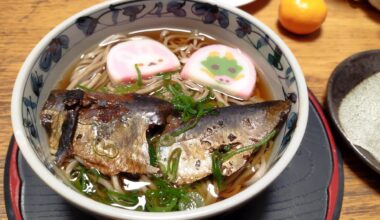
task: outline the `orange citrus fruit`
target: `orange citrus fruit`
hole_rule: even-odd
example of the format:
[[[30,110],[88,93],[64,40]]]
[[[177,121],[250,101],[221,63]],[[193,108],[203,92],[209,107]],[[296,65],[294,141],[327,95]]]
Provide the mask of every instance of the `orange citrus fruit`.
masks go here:
[[[324,21],[327,15],[327,8],[326,4],[324,0],[281,0],[279,8],[279,20],[282,26],[289,31],[298,34],[308,34],[313,32],[317,30],[321,25]]]

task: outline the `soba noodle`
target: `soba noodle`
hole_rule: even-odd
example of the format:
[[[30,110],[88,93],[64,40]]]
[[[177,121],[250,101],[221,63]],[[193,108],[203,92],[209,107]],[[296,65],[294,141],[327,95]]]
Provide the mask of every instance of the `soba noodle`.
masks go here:
[[[94,49],[82,55],[79,62],[75,65],[66,89],[70,90],[81,86],[95,90],[105,87],[111,93],[116,90],[116,86],[111,81],[108,76],[106,65],[107,55],[111,47],[118,43],[127,41],[137,37],[130,37],[126,35],[118,34],[109,37],[104,40]],[[265,172],[267,168],[266,159],[270,146],[262,147],[253,156],[250,163],[247,164],[237,172],[228,177],[225,182],[227,187],[221,192],[219,192],[215,182],[209,178],[195,183],[195,189],[203,196],[206,204],[211,204],[223,198],[229,197],[239,192],[246,186],[251,184],[262,176]],[[204,36],[196,31],[187,34],[167,31],[165,30],[159,34],[159,40],[167,47],[178,56],[181,64],[185,64],[193,52],[211,42]],[[227,95],[218,91],[209,89],[192,81],[182,79],[179,74],[173,74],[171,80],[179,84],[182,88],[185,94],[191,96],[197,101],[204,99],[211,91],[217,102],[224,106],[228,106],[232,104],[241,105],[255,103],[263,101],[263,98],[255,94],[248,100],[241,100]],[[153,94],[161,90],[164,84],[164,77],[154,76],[149,79],[142,79],[143,86],[135,92],[142,94]],[[99,176],[97,182],[107,189],[122,193],[126,189],[122,186],[124,177],[119,175],[109,177]],[[66,163],[64,167],[64,172],[69,179],[76,178],[77,172],[75,167],[85,164],[79,158],[75,157]],[[139,180],[149,184],[141,189],[144,190],[157,188],[147,176],[142,175]],[[170,93],[164,92],[163,97],[170,97]],[[52,155],[56,151],[52,149],[51,151]]]

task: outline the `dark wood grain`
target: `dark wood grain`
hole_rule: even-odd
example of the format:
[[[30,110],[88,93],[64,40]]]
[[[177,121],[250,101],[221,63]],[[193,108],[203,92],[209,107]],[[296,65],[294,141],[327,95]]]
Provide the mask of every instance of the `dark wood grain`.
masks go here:
[[[304,72],[309,87],[322,103],[324,100],[327,81],[331,73],[337,64],[348,56],[360,51],[380,48],[380,13],[365,3],[358,3],[348,0],[327,0],[329,11],[327,19],[321,30],[306,37],[301,37],[290,34],[280,28],[277,22],[277,13],[279,0],[259,0],[242,8],[257,17],[279,34],[294,53]],[[101,0],[77,0],[55,1],[31,0],[0,0],[0,7],[0,132],[0,219],[6,219],[3,195],[3,180],[4,162],[8,144],[12,132],[10,116],[10,107],[12,88],[19,69],[27,55],[38,41],[55,26],[71,15],[100,1]],[[345,188],[341,219],[378,219],[380,215],[380,176],[364,165],[351,151],[338,141],[338,146],[343,152],[345,179]]]

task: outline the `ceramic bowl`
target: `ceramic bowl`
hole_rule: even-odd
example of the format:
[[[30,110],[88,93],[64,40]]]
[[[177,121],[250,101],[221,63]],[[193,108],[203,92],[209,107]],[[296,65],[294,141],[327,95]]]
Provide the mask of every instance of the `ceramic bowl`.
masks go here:
[[[375,171],[380,174],[380,163],[375,156],[361,146],[355,144],[350,138],[344,130],[339,115],[339,109],[344,98],[358,85],[364,80],[377,73],[380,72],[380,50],[370,50],[357,53],[347,58],[338,65],[331,74],[327,87],[327,108],[330,114],[332,121],[340,134],[346,142],[362,160]]]
[[[144,0],[140,1],[107,1],[85,10],[69,18],[60,24],[50,32],[40,41],[28,56],[19,73],[14,88],[12,100],[12,122],[14,133],[22,153],[31,167],[45,183],[67,200],[77,206],[94,214],[119,219],[180,219],[201,218],[217,214],[231,209],[246,201],[256,195],[266,187],[284,170],[295,154],[303,137],[307,123],[308,113],[308,94],[303,74],[299,65],[293,54],[283,41],[269,28],[252,16],[236,8],[230,6],[191,0],[184,1],[180,0]],[[120,33],[127,33],[149,29],[162,29],[165,28],[191,30],[196,28],[201,32],[214,37],[221,42],[236,46],[251,56],[263,73],[262,77],[269,86],[275,99],[289,99],[292,103],[289,117],[275,141],[274,149],[269,161],[270,165],[264,176],[241,192],[232,197],[208,206],[189,211],[184,211],[164,213],[151,213],[125,210],[100,203],[86,197],[75,191],[54,174],[54,164],[48,161],[49,151],[45,133],[39,121],[39,112],[48,95],[69,67],[83,52],[92,47],[111,34]]]

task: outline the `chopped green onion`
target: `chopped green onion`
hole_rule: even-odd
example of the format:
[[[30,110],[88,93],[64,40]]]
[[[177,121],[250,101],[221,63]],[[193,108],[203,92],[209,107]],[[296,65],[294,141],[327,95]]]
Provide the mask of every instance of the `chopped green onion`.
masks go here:
[[[173,75],[179,72],[178,71],[177,69],[176,71],[166,72],[157,74],[157,76],[161,76],[164,81],[170,81],[172,76]]]
[[[178,167],[180,158],[182,151],[180,148],[176,148],[176,149],[172,151],[169,157],[168,161],[167,172],[168,176],[168,180],[173,181],[177,179]]]
[[[179,200],[178,205],[179,210],[190,210],[201,207],[205,205],[204,199],[199,193],[195,192],[189,192]]]
[[[89,170],[88,168],[88,174],[92,174],[91,175],[95,176],[95,182],[98,182],[99,177],[100,177],[103,175],[99,172],[100,171],[94,168],[90,168]]]
[[[148,190],[145,194],[147,202],[146,204],[146,208],[148,211],[157,212],[168,212],[174,210],[175,206],[177,205],[178,199],[178,198],[171,195],[166,195],[161,192],[163,191],[152,190]]]
[[[160,146],[171,146],[173,143],[174,145],[174,137],[176,137],[185,132],[195,127],[196,125],[199,121],[199,117],[197,117],[190,121],[185,125],[184,126],[177,129],[172,132],[161,136],[159,143]]]
[[[222,188],[222,182],[223,178],[222,173],[222,164],[234,156],[238,154],[242,153],[246,151],[252,150],[266,144],[277,134],[277,130],[274,130],[267,135],[259,142],[255,144],[250,145],[239,148],[240,149],[231,150],[225,153],[222,153],[218,151],[214,151],[212,154],[212,172],[215,179],[217,183],[218,188]]]
[[[231,144],[227,144],[229,145],[225,145],[223,148],[223,151],[226,152],[231,150],[232,146]]]
[[[138,198],[138,194],[134,192],[124,193],[120,193],[115,191],[109,190],[107,190],[107,194],[110,200],[113,202],[126,206],[134,206],[139,202]]]
[[[246,151],[252,150],[265,144],[271,140],[277,133],[277,132],[278,131],[274,130],[266,136],[259,142],[258,143],[242,147],[238,149],[232,150],[222,155],[220,159],[221,159],[222,163],[226,161],[236,155]]]
[[[137,73],[137,78],[136,82],[137,86],[141,87],[143,85],[142,80],[142,75],[140,69],[138,68],[138,64],[135,64],[135,68]]]
[[[199,121],[199,117],[197,117],[191,121],[184,126],[178,129],[177,129],[170,133],[171,136],[176,137],[185,132],[195,127]]]
[[[109,91],[109,89],[105,86],[102,87],[98,89],[95,89],[89,88],[83,85],[77,85],[77,89],[78,88],[86,92],[95,92],[108,93]]]
[[[114,93],[118,95],[122,95],[135,92],[141,88],[142,85],[143,87],[142,79],[142,75],[140,69],[139,69],[137,64],[135,64],[135,68],[137,73],[137,78],[135,83],[131,84],[123,85],[119,85],[115,86],[114,91]],[[108,92],[108,87],[107,90]]]
[[[83,85],[77,85],[77,89],[78,88],[86,92],[95,92],[95,90],[87,87]]]
[[[107,204],[117,204],[125,206],[134,206],[138,204],[139,200],[139,195],[136,191],[131,192],[121,193],[110,190],[107,190],[104,186],[97,184],[98,180],[102,175],[98,170],[94,168],[89,169],[81,165],[79,165],[74,168],[75,177],[70,179],[70,181],[74,187],[81,193],[86,195],[93,199],[101,202]],[[133,208],[140,209],[141,209],[141,206]]]
[[[170,84],[166,86],[167,90],[171,93],[172,97],[172,101],[171,101],[174,106],[175,109],[180,111],[181,113],[181,117],[182,121],[186,122],[191,119],[195,117],[201,117],[212,111],[216,106],[214,105],[210,105],[210,103],[211,95],[207,96],[207,98],[206,98],[201,101],[197,102],[190,96],[185,95],[182,91],[180,85],[178,84],[172,85]]]
[[[160,146],[171,146],[174,142],[174,138],[187,131],[195,127],[199,121],[201,117],[205,115],[213,112],[216,106],[212,96],[212,92],[210,88],[208,88],[210,91],[208,96],[197,103],[191,96],[188,96],[183,93],[179,84],[170,84],[165,87],[171,94],[173,96],[171,101],[175,109],[181,112],[181,118],[183,122],[188,122],[186,125],[168,134],[166,134],[161,137],[159,142]]]
[[[154,177],[153,180],[154,185],[160,189],[166,189],[170,188],[169,184],[166,180],[159,178]]]
[[[174,108],[182,112],[182,120],[186,122],[187,121],[192,117],[190,116],[194,116],[198,113],[197,112],[195,108],[194,109],[195,103],[192,97],[186,95],[181,91],[173,85],[169,85],[168,84],[167,89],[172,95],[172,103],[174,106]]]
[[[79,174],[77,178],[73,181],[72,182],[73,186],[82,193],[90,195],[95,193],[96,191],[95,185],[92,182],[87,173],[88,170],[82,166],[79,166],[74,169],[79,172]]]
[[[212,155],[212,172],[217,184],[218,188],[221,189],[222,185],[223,176],[222,174],[221,167],[222,163],[220,159],[220,157],[221,153],[218,151],[214,151]]]
[[[158,166],[162,174],[165,176],[167,175],[167,170],[165,164],[158,162]]]
[[[119,95],[123,95],[129,93],[135,92],[140,88],[135,84],[131,84],[127,85],[117,85],[114,90],[115,94]]]
[[[205,205],[204,198],[200,194],[196,192],[188,191],[188,187],[176,187],[172,186],[165,180],[157,177],[153,177],[153,183],[156,187],[156,189],[150,189],[145,192],[146,203],[145,207],[147,211],[160,212],[165,212],[183,210],[190,210],[195,208],[200,207]]]
[[[175,140],[174,141],[174,136],[173,136],[169,134],[164,134],[166,135],[162,135],[160,138],[159,142],[159,146],[170,146],[174,144]]]
[[[107,86],[104,86],[100,88],[99,87],[98,91],[104,93],[109,93],[109,90]]]
[[[146,208],[148,211],[163,212],[173,211],[178,210],[178,201],[187,193],[185,189],[181,187],[177,188],[170,186],[169,183],[164,180],[156,178],[153,182],[157,188],[158,189],[150,189],[145,192],[146,204]]]
[[[152,142],[148,140],[148,151],[150,159],[150,165],[155,166],[157,166],[157,154],[155,146],[154,147],[153,143],[150,143]]]
[[[93,144],[93,148],[94,153],[100,156],[105,156],[111,159],[112,159],[116,158],[119,154],[119,149],[113,144],[106,144],[103,142],[101,142],[97,144]]]

